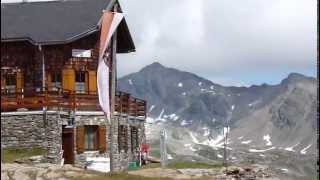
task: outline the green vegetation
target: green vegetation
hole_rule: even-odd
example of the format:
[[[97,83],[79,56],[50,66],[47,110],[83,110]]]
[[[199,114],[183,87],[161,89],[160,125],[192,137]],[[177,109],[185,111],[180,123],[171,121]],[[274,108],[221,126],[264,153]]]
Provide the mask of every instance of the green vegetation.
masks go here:
[[[13,163],[15,160],[20,159],[27,158],[32,156],[43,155],[47,153],[47,150],[46,150],[39,148],[32,148],[28,149],[22,148],[21,149],[5,148],[6,149],[1,149],[1,162],[6,163]]]
[[[173,162],[168,164],[168,168],[177,169],[195,168],[207,169],[214,168],[221,168],[222,166],[222,164],[210,164],[198,162],[189,162],[185,161],[187,162]]]
[[[148,163],[144,168],[144,169],[149,168],[157,168],[161,167],[161,164],[159,163]]]
[[[150,154],[151,156],[155,157],[160,158],[161,154],[160,156],[160,151],[157,149],[151,149]]]

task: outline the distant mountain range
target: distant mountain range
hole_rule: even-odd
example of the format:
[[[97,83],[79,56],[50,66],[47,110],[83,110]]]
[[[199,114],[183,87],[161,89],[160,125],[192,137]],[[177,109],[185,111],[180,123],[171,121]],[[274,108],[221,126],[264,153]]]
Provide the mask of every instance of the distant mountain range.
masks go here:
[[[228,123],[230,127],[228,146],[232,149],[237,149],[250,153],[254,152],[279,151],[298,154],[302,156],[307,154],[312,155],[316,153],[316,127],[317,123],[316,114],[316,79],[293,72],[278,85],[255,85],[248,87],[228,87],[217,84],[194,74],[166,67],[156,62],[139,71],[123,77],[118,80],[118,88],[148,101],[148,137],[151,144],[158,144],[158,130],[165,127],[169,133],[170,153],[177,155],[185,154],[213,160],[221,158],[221,152],[207,149],[221,149],[224,135],[223,131]],[[236,152],[233,159],[241,159]]]

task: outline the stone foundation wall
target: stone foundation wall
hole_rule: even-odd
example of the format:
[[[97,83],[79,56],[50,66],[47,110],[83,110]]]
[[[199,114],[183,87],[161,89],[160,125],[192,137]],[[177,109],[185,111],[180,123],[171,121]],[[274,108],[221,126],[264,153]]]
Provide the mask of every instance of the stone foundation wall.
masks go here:
[[[21,114],[13,114],[15,113],[5,114],[1,113],[1,148],[30,148],[35,147],[46,148],[48,145],[48,143],[45,139],[45,123],[43,119],[43,114],[38,113],[38,114],[25,115]]]
[[[62,140],[61,138],[62,130],[62,123],[68,119],[61,118],[59,112],[52,112],[48,111],[45,115],[42,111],[36,111],[34,112],[15,112],[1,113],[1,148],[33,148],[37,147],[39,148],[46,149],[48,153],[45,156],[45,162],[58,163],[61,161]]]
[[[75,114],[74,125],[74,150],[75,164],[81,167],[85,167],[88,163],[86,158],[93,157],[106,157],[110,158],[110,153],[112,148],[113,158],[110,159],[114,165],[114,171],[126,171],[128,166],[128,162],[137,160],[135,156],[136,152],[132,152],[131,145],[131,127],[133,126],[138,129],[138,139],[135,139],[139,144],[146,143],[144,120],[132,118],[125,115],[116,115],[112,121],[112,128],[103,114],[98,112],[93,113],[87,112],[78,112]],[[56,163],[60,163],[62,155],[62,126],[67,125],[70,118],[69,114],[65,112],[61,113],[58,111],[49,111],[45,115],[41,110],[36,112],[15,112],[1,113],[1,148],[30,148],[37,147],[49,150],[45,157],[47,162]],[[107,148],[105,153],[99,153],[99,151],[89,151],[79,154],[76,152],[76,140],[77,136],[76,131],[76,126],[82,126],[84,125],[91,125],[106,126],[106,138]],[[118,139],[118,133],[119,125],[126,125],[128,130],[127,137],[128,148],[127,152],[119,152]],[[113,138],[113,142],[111,145],[111,138]]]

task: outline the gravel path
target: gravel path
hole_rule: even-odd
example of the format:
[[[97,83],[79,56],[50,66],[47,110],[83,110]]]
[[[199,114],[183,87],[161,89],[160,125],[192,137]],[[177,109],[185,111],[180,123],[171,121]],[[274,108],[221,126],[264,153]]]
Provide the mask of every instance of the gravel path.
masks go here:
[[[256,167],[250,167],[245,168],[237,167],[228,167],[228,175],[224,174],[225,170],[224,168],[218,169],[173,169],[157,168],[153,168],[141,169],[134,171],[130,171],[129,174],[137,175],[147,177],[158,177],[162,178],[183,179],[199,179],[203,180],[207,179],[226,180],[236,180],[234,179],[246,180],[250,179],[251,180],[279,180],[279,178],[273,177],[269,174],[268,170],[258,166]]]
[[[53,164],[48,164],[44,163],[31,165],[27,164],[8,163],[1,163],[1,180],[53,180],[51,179],[58,180],[63,180],[72,179],[78,177],[92,177],[97,176],[92,172],[88,171],[68,165],[61,166]]]

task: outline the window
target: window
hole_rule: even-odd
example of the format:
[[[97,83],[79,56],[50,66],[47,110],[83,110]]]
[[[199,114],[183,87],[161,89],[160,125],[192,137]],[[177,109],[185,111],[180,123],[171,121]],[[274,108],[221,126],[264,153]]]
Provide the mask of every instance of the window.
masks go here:
[[[130,126],[131,138],[131,151],[133,152],[137,151],[136,150],[139,146],[138,132],[138,128],[133,126]]]
[[[75,87],[76,93],[85,93],[85,77],[86,73],[83,71],[76,71],[76,75],[75,80],[76,78]]]
[[[89,126],[84,126],[84,146],[85,150],[98,150],[98,126],[94,125],[87,125]]]
[[[127,126],[123,125],[120,125],[118,131],[118,138],[119,152],[123,151],[127,152],[128,150],[128,139]]]
[[[9,93],[14,93],[16,88],[16,74],[12,73],[8,74],[6,74],[5,77],[5,83],[6,81],[5,89],[7,89]]]
[[[62,87],[61,84],[61,78],[62,80],[61,76],[61,72],[52,72],[51,75],[51,83],[52,89],[53,91],[57,91],[58,89]]]

